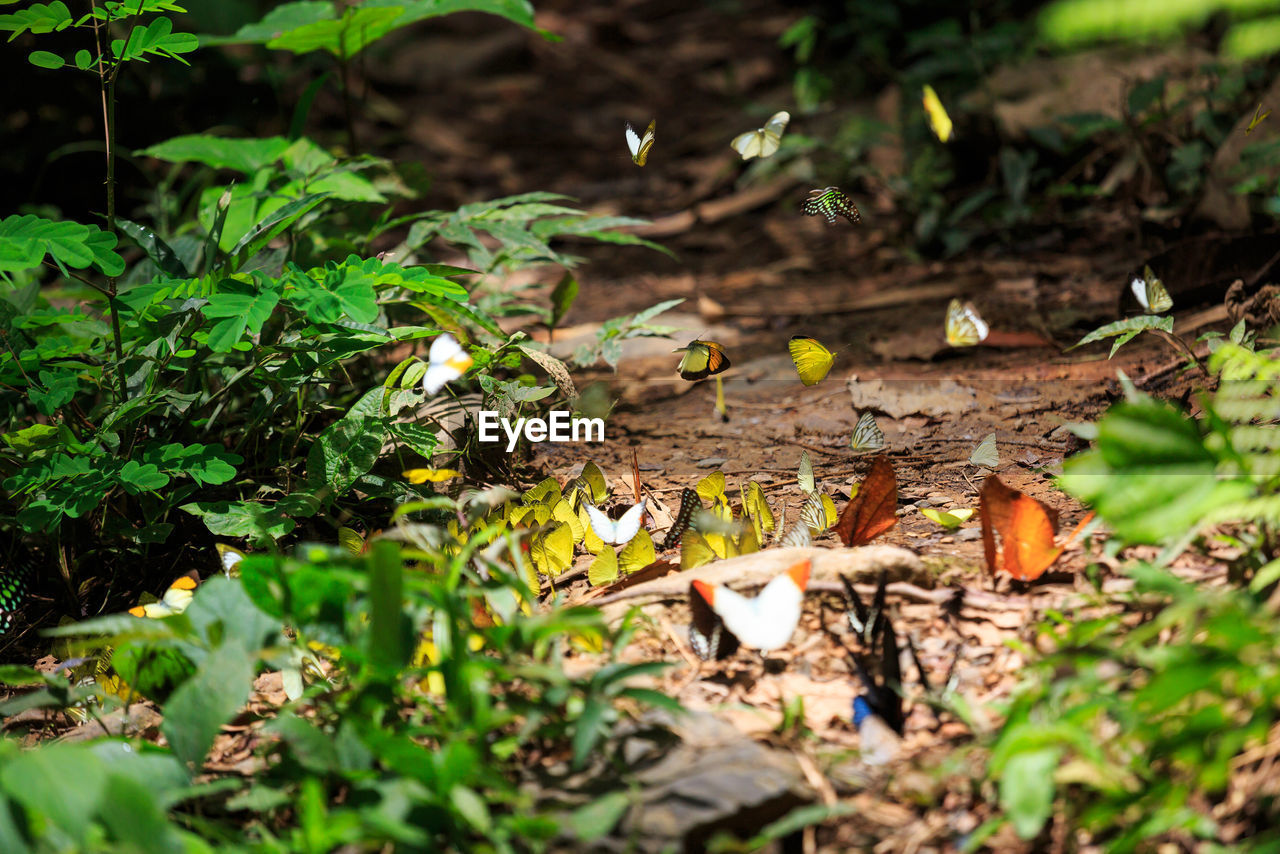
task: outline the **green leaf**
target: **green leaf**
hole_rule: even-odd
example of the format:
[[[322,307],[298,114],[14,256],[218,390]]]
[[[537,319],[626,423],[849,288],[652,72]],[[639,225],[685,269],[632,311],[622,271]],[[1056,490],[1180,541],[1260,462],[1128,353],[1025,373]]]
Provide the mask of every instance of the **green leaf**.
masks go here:
[[[165,716],[161,728],[175,754],[189,769],[193,775],[200,772],[204,759],[221,727],[235,715],[247,700],[252,687],[255,659],[237,638],[229,638],[226,642],[212,651],[204,660],[195,674],[176,690],[165,706]]]
[[[10,14],[0,15],[0,32],[6,31],[13,32],[8,41],[12,41],[25,32],[29,31],[34,34],[44,34],[64,29],[72,24],[73,18],[68,8],[62,0],[54,0],[48,4],[36,3]]]
[[[373,0],[372,4],[383,5],[397,3],[405,7],[404,23],[466,11],[476,11],[500,16],[531,29],[535,27],[533,5],[525,0],[409,0]]]
[[[31,52],[28,56],[28,61],[35,66],[52,70],[56,70],[62,68],[66,63],[65,59],[57,54],[48,51],[38,50]]]
[[[579,283],[570,271],[566,271],[553,290],[551,296],[552,313],[548,326],[554,329],[561,321],[571,308],[579,292]]]
[[[572,812],[567,819],[567,828],[583,842],[590,842],[605,836],[616,826],[630,805],[630,798],[626,792],[615,791],[596,798],[590,802]]]
[[[309,194],[290,202],[267,215],[244,234],[229,253],[233,259],[232,271],[238,268],[271,240],[327,198],[327,194]]]
[[[8,759],[0,773],[0,780],[7,795],[35,816],[46,816],[48,821],[61,835],[68,836],[84,849],[90,824],[98,810],[107,782],[107,771],[96,756],[77,745],[52,743],[33,750],[25,751]]]
[[[202,134],[176,137],[136,152],[137,155],[148,156],[174,163],[196,162],[217,169],[231,169],[249,175],[279,160],[292,141],[280,136],[256,139],[232,139]]]
[[[95,264],[108,275],[116,275],[124,270],[124,261],[113,251],[116,237],[95,227],[67,221],[52,221],[32,215],[12,215],[0,221],[0,262],[9,270],[25,269],[20,261],[35,259],[29,266],[35,266],[46,253],[67,266],[82,269]]]
[[[178,54],[191,52],[199,47],[199,40],[194,34],[184,33],[172,33],[173,25],[171,20],[164,16],[157,16],[145,26],[134,26],[126,42],[117,39],[112,42],[112,50],[119,62],[138,60],[145,61],[144,57],[149,54],[172,58],[187,64]]]
[[[1068,350],[1111,337],[1123,336],[1123,343],[1140,332],[1153,329],[1159,329],[1171,334],[1173,330],[1173,316],[1140,315],[1111,323],[1094,330],[1085,336]],[[1119,344],[1112,351],[1113,356]]]
[[[169,484],[170,478],[161,472],[152,464],[141,464],[134,460],[128,460],[124,465],[119,474],[119,479],[129,494],[136,494],[146,491],[156,491]]]
[[[153,230],[127,219],[117,218],[116,222],[122,231],[136,242],[163,273],[170,278],[185,279],[191,278],[191,274],[171,247]]]
[[[153,781],[144,782],[130,777],[113,774],[109,779],[102,797],[100,813],[104,824],[111,833],[116,844],[144,854],[168,854],[186,849],[179,832],[169,821],[166,810],[158,803]]]
[[[272,9],[259,21],[244,25],[231,36],[221,37],[205,37],[205,44],[266,43],[283,33],[300,28],[313,23],[334,18],[335,14],[333,3],[328,0],[299,0],[299,2],[286,3]]]
[[[259,501],[202,501],[181,505],[179,509],[202,518],[207,529],[214,535],[231,538],[249,538],[256,543],[267,543],[288,535],[295,527],[295,523],[274,507]]]
[[[454,808],[473,828],[482,833],[487,833],[493,824],[485,801],[476,792],[469,788],[461,785],[454,785],[450,791],[450,798]]]
[[[216,292],[211,295],[208,302],[199,310],[210,319],[223,318],[210,329],[207,344],[215,352],[229,352],[246,334],[257,335],[274,310],[280,299],[277,281],[255,274],[253,285],[231,278],[221,280]]]
[[[369,6],[348,7],[339,20],[319,20],[282,32],[265,44],[268,48],[285,50],[298,54],[319,50],[328,51],[340,60],[350,59],[369,45],[403,24],[398,22],[402,18],[403,6],[398,5],[387,8],[378,8]]]
[[[1000,780],[1000,804],[1009,815],[1019,836],[1024,839],[1031,839],[1037,836],[1052,812],[1055,789],[1054,775],[1062,750],[1057,747],[1048,747],[1033,751],[1017,753],[1010,757],[1006,763]]]
[[[326,485],[337,494],[343,493],[355,483],[356,479],[368,472],[377,460],[386,434],[383,419],[358,414],[368,409],[371,401],[374,408],[380,403],[383,391],[382,387],[376,387],[365,394],[352,408],[348,415],[326,428],[314,442],[308,454],[307,473],[308,481],[315,485]]]
[[[410,649],[406,641],[410,628],[403,612],[404,585],[403,568],[398,544],[388,540],[373,542],[370,562],[369,594],[370,606],[369,659],[371,664],[389,673],[396,673],[408,663]]]

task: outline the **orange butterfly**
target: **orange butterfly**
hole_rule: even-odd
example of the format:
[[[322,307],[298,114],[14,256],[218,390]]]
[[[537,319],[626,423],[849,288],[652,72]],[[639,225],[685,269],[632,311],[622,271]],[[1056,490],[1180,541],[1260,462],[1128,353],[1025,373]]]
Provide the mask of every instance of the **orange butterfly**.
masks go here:
[[[992,573],[1002,568],[1016,579],[1029,581],[1037,579],[1057,560],[1067,545],[1095,514],[1089,513],[1061,546],[1054,545],[1058,522],[1056,512],[1039,501],[1004,484],[993,474],[985,479],[980,495],[983,545],[987,564]],[[1000,553],[997,558],[997,534],[1000,540]]]
[[[873,460],[869,471],[856,494],[844,508],[835,527],[835,531],[845,546],[858,546],[866,543],[888,530],[896,524],[897,489],[896,476],[891,464],[886,456],[880,455]]]

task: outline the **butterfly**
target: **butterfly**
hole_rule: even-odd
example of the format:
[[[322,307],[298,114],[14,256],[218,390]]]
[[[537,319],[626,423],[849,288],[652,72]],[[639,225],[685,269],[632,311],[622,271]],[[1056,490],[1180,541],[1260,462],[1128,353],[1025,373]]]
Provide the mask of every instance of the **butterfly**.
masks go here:
[[[1054,545],[1058,521],[1056,512],[1034,498],[1007,486],[993,474],[987,477],[980,492],[980,506],[984,552],[988,567],[993,573],[1002,569],[1017,579],[1030,581],[1038,578],[1052,565],[1066,548]],[[1067,541],[1072,540],[1093,514],[1089,514]],[[997,535],[999,539],[999,553],[997,549]]]
[[[662,544],[662,549],[670,549],[679,543],[681,537],[688,528],[695,510],[704,509],[696,491],[685,487],[681,493],[681,503],[672,527],[668,530]]]
[[[836,521],[837,516],[832,499],[823,492],[815,491],[809,494],[801,507],[799,516],[800,520],[808,529],[811,537],[823,535]]]
[[[884,448],[886,438],[871,412],[867,411],[861,415],[854,429],[851,439],[851,447],[854,451],[865,452],[880,450]]]
[[[678,366],[679,375],[686,380],[698,380],[726,370],[732,365],[721,345],[715,342],[695,340],[684,347],[672,351],[685,353]]]
[[[1149,266],[1144,266],[1143,278],[1135,278],[1131,283],[1131,290],[1144,311],[1149,311],[1155,313],[1162,313],[1171,309],[1173,305],[1171,297],[1160,279],[1156,277]]]
[[[766,158],[772,155],[779,149],[781,137],[790,119],[788,111],[779,111],[772,116],[763,127],[739,135],[732,140],[731,147],[741,155],[743,160],[748,160],[754,157]]]
[[[1254,116],[1245,130],[1246,135],[1250,133],[1264,120],[1270,115],[1271,110],[1262,113],[1262,105],[1261,102],[1255,112]]]
[[[866,543],[893,527],[896,523],[897,490],[896,475],[886,456],[882,455],[875,458],[857,493],[852,497],[841,513],[835,529],[837,535],[847,547],[858,546]]]
[[[655,142],[655,134],[656,118],[649,123],[643,137],[638,135],[628,121],[625,126],[625,138],[634,163],[642,168],[646,163],[649,152]]]
[[[946,341],[951,346],[956,347],[976,345],[986,339],[989,333],[989,326],[981,317],[971,303],[963,303],[958,299],[952,299],[948,307],[945,324]]]
[[[588,568],[588,580],[593,587],[613,583],[620,575],[630,575],[654,564],[657,559],[653,542],[647,531],[638,528],[635,534],[628,538],[627,544],[616,554],[612,548],[603,548]]]
[[[880,765],[891,761],[899,752],[905,724],[902,702],[902,680],[899,647],[895,630],[883,604],[886,576],[882,573],[872,608],[857,614],[858,623],[853,612],[849,614],[851,625],[864,647],[873,654],[879,648],[879,679],[873,676],[864,656],[850,654],[865,691],[855,698],[852,705],[853,722],[859,733],[862,759],[869,764]],[[852,601],[861,604],[846,579],[846,587],[853,597]]]
[[[183,613],[191,603],[198,580],[194,572],[179,577],[173,581],[160,600],[129,609],[128,614],[139,617],[160,618]]]
[[[793,336],[788,343],[788,348],[798,375],[805,386],[813,386],[826,377],[834,361],[834,354],[814,338],[806,336]]]
[[[244,552],[226,544],[218,543],[214,545],[218,553],[220,568],[224,574],[230,577],[237,577],[239,573],[238,565],[246,556]]]
[[[25,549],[12,557],[8,566],[0,575],[0,636],[7,634],[12,627],[13,617],[22,606],[27,597],[35,568],[34,560]]]
[[[446,384],[462,376],[473,363],[473,359],[450,334],[442,333],[432,344],[429,351],[429,364],[422,381],[424,392],[428,395],[433,395],[440,391]]]
[[[612,520],[597,508],[589,504],[584,504],[593,532],[606,544],[621,544],[629,542],[640,530],[645,510],[647,499],[642,499],[639,503],[631,507],[616,521]]]
[[[828,224],[835,224],[837,216],[844,216],[850,224],[860,222],[860,213],[855,203],[844,193],[835,186],[810,190],[807,198],[802,205],[802,210],[805,215],[812,216],[820,214],[826,218]]]
[[[802,548],[809,547],[812,542],[812,534],[808,525],[801,521],[794,525],[784,533],[779,542],[780,547],[797,547]]]
[[[854,634],[865,648],[872,648],[885,619],[885,603],[887,588],[887,572],[881,571],[870,608],[863,602],[852,583],[847,576],[840,575],[844,587],[847,607],[846,614],[850,627]]]
[[[718,660],[730,657],[740,646],[739,640],[725,626],[723,621],[698,591],[691,583],[689,597],[691,612],[691,620],[689,628],[689,641],[696,655],[702,660]]]
[[[951,137],[953,130],[953,124],[936,92],[930,85],[926,84],[923,88],[923,104],[931,128],[940,141],[947,143]]]
[[[968,462],[973,465],[993,469],[999,464],[999,457],[995,439],[995,433],[990,433],[982,439],[969,456]]]
[[[798,624],[804,593],[810,574],[810,561],[806,559],[770,581],[755,598],[749,598],[719,585],[711,585],[699,580],[692,582],[695,590],[721,619],[726,627],[743,644],[765,652],[777,649],[788,643]]]

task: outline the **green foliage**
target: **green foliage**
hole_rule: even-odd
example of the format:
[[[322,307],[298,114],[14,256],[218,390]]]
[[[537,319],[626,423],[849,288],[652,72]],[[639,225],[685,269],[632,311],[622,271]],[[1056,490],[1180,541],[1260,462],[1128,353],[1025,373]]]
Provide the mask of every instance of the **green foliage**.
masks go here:
[[[1070,349],[1109,338],[1115,338],[1108,358],[1114,356],[1118,349],[1144,331],[1159,330],[1172,334],[1174,317],[1170,316],[1141,315],[1110,323],[1096,329],[1086,335]]]
[[[1218,391],[1202,400],[1202,415],[1192,418],[1169,405],[1133,392],[1127,401],[1113,406],[1095,426],[1082,433],[1096,442],[1093,448],[1066,461],[1060,486],[1096,509],[1120,543],[1185,544],[1210,526],[1232,523],[1261,527],[1263,555],[1267,561],[1276,557],[1274,532],[1280,527],[1280,467],[1276,462],[1275,400],[1280,392],[1280,374],[1272,351],[1257,352],[1232,340],[1217,345],[1209,363],[1219,376]]]
[[[243,26],[232,36],[206,38],[207,44],[257,44],[298,54],[324,50],[341,60],[347,60],[391,32],[424,19],[465,11],[478,11],[500,16],[526,27],[533,28],[533,7],[525,0],[366,0],[361,5],[344,7],[340,16],[330,0],[302,0],[283,4],[270,11],[261,21]]]
[[[1041,644],[1053,651],[1032,661],[1023,685],[1010,704],[1005,724],[995,738],[988,774],[999,783],[1003,813],[1025,840],[1037,837],[1051,813],[1065,822],[1065,832],[1086,831],[1091,842],[1112,851],[1132,851],[1170,837],[1216,838],[1219,829],[1211,815],[1234,781],[1248,792],[1245,776],[1262,773],[1240,754],[1265,744],[1280,707],[1280,670],[1272,653],[1280,639],[1276,621],[1268,608],[1245,592],[1185,584],[1162,570],[1139,563],[1128,570],[1136,582],[1133,592],[1117,596],[1120,607],[1154,615],[1141,623],[1121,612],[1090,618],[1064,616],[1040,627]],[[1250,810],[1259,827],[1275,826],[1276,805],[1261,797]]]
[[[481,843],[502,850],[540,850],[560,828],[517,783],[526,750],[564,745],[582,762],[616,721],[618,700],[678,707],[665,697],[627,683],[665,665],[607,663],[595,672],[570,677],[559,665],[569,639],[620,649],[631,631],[627,624],[610,632],[594,609],[556,609],[531,616],[519,603],[530,599],[519,540],[500,526],[482,524],[461,548],[445,528],[426,521],[409,523],[410,550],[382,539],[361,559],[340,548],[304,544],[294,556],[251,555],[243,561],[241,580],[216,578],[198,588],[187,612],[161,620],[107,617],[61,628],[53,634],[79,638],[83,648],[115,647],[115,661],[130,652],[129,679],[167,685],[161,701],[168,749],[133,740],[46,746],[22,753],[10,742],[0,742],[0,813],[8,850],[63,851],[68,840],[85,850],[134,851],[136,829],[108,814],[121,798],[130,802],[126,816],[141,816],[170,850],[205,850],[180,824],[204,813],[193,825],[205,839],[249,850],[328,850],[345,845],[470,849]],[[258,774],[191,786],[221,727],[239,712],[260,667],[297,672],[302,692],[266,725]],[[1,712],[89,701],[110,709],[121,700],[96,683],[73,690],[64,677],[48,675],[43,689],[10,702]],[[430,511],[447,520],[468,511],[468,505],[437,498]],[[598,835],[606,817],[583,816],[573,827],[585,837]],[[38,683],[41,677],[13,667],[0,675],[8,682]],[[113,793],[116,775],[143,784]],[[326,660],[323,671],[296,664],[317,659],[314,649]],[[111,766],[98,759],[119,754],[135,757]],[[167,662],[186,662],[178,679]]]
[[[1224,38],[1223,53],[1242,59],[1268,55],[1280,49],[1280,17],[1270,16],[1246,20],[1252,16],[1274,12],[1274,4],[1260,3],[1250,0],[1183,0],[1179,2],[1155,4],[1131,3],[1112,3],[1105,0],[1056,0],[1040,15],[1040,29],[1049,42],[1059,46],[1069,46],[1108,40],[1139,42],[1166,40],[1185,32],[1201,27],[1215,14],[1226,13],[1233,21]]]

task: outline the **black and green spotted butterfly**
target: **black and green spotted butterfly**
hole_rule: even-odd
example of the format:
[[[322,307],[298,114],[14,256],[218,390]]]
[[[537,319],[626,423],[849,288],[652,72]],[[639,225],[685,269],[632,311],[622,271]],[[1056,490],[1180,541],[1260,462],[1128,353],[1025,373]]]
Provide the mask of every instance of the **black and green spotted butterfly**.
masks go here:
[[[855,203],[844,193],[835,186],[811,190],[802,207],[803,213],[808,216],[823,215],[829,224],[835,224],[837,216],[843,216],[852,224],[860,221],[860,213]]]
[[[0,568],[0,636],[7,634],[12,626],[14,615],[19,611],[26,600],[34,573],[34,561],[29,552],[22,550],[8,559],[7,565]]]

